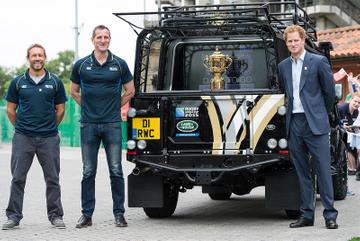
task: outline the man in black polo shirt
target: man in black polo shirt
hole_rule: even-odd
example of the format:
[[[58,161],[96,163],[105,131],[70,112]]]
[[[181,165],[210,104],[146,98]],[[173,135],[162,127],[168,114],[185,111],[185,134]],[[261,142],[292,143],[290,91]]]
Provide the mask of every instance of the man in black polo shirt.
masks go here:
[[[101,142],[103,143],[105,149],[110,175],[113,204],[113,212],[115,219],[115,225],[118,227],[126,227],[127,223],[124,217],[124,181],[121,160],[122,145],[121,126],[121,117],[120,108],[130,100],[134,93],[134,89],[133,78],[125,61],[113,54],[108,50],[111,38],[109,29],[103,25],[99,25],[93,29],[92,41],[94,45],[94,49],[93,53],[80,60],[75,63],[71,76],[71,95],[74,99],[81,107],[81,146],[83,166],[83,174],[81,190],[82,214],[76,225],[77,229],[92,225],[92,217],[95,207],[95,179],[97,167],[98,153]],[[122,86],[126,92],[121,96]]]
[[[44,48],[38,44],[34,44],[29,47],[27,51],[27,57],[29,64],[29,69],[24,73],[12,80],[6,94],[8,118],[15,127],[15,131],[12,144],[11,168],[12,180],[9,202],[6,212],[8,219],[2,226],[3,230],[18,228],[20,221],[23,217],[22,210],[25,184],[27,174],[30,168],[35,154],[42,168],[46,185],[46,195],[48,219],[55,228],[66,228],[62,219],[63,215],[63,210],[61,200],[61,194],[59,182],[60,162],[60,150],[59,146],[60,140],[58,133],[57,127],[62,120],[65,112],[65,103],[67,99],[62,81],[58,77],[44,69],[44,65],[46,58],[46,53]]]
[[[338,108],[341,121],[341,126],[348,131],[353,131],[350,127],[358,117],[359,113],[360,101],[360,92],[353,92],[350,99],[349,103],[343,103],[338,105]],[[347,142],[348,160],[348,174],[351,175],[355,175],[356,173],[356,180],[360,180],[360,169],[358,161],[358,156],[359,151],[355,148],[350,147],[348,143]]]

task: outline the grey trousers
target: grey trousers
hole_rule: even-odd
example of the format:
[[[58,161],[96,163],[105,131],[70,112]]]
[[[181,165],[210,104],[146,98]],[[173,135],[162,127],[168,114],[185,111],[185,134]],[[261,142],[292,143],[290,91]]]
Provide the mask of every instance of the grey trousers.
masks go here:
[[[23,217],[22,211],[23,207],[24,189],[25,187],[27,174],[32,164],[35,153],[42,168],[46,185],[46,190],[47,212],[49,221],[51,221],[55,218],[63,216],[63,210],[61,200],[61,194],[59,182],[60,162],[60,146],[59,148],[60,139],[58,135],[51,137],[41,138],[43,137],[30,137],[15,132],[12,143],[11,170],[12,176],[9,203],[6,212],[7,218],[19,222]]]

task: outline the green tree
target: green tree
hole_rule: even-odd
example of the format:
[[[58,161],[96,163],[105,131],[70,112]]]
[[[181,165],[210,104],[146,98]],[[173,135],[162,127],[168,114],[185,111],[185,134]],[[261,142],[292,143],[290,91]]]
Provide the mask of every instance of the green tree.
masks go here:
[[[47,62],[46,67],[50,72],[54,73],[59,76],[59,77],[64,83],[65,88],[67,93],[69,94],[70,86],[70,75],[73,67],[74,57],[74,51],[70,50],[66,50],[58,53],[58,57]]]
[[[3,97],[9,86],[12,79],[16,76],[26,71],[28,65],[24,64],[23,65],[17,68],[12,70],[8,70],[7,75],[7,77],[3,86],[4,92],[2,93],[0,92],[1,95],[0,96]]]
[[[11,78],[10,70],[4,67],[1,67],[0,65],[0,101],[2,100],[4,96],[7,89],[8,83],[12,77]]]
[[[64,50],[66,51],[59,52],[57,58],[50,60],[47,62],[46,67],[49,71],[54,73],[59,76],[60,79],[65,83],[69,83],[70,81],[70,77],[71,71],[73,67],[74,57],[74,52],[71,50]]]
[[[14,77],[23,73],[28,69],[28,65],[26,64],[24,64],[22,65],[11,72],[12,76]]]

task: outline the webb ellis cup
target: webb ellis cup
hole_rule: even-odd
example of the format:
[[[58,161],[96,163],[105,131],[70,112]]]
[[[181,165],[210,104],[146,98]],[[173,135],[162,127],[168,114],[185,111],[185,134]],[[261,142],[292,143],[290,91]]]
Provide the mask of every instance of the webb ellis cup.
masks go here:
[[[211,90],[223,90],[225,86],[225,83],[223,77],[222,79],[222,75],[228,67],[232,64],[232,60],[229,56],[225,55],[220,52],[218,47],[216,47],[216,49],[213,53],[212,55],[208,56],[206,55],[203,62],[204,65],[213,75],[214,76],[211,81]]]

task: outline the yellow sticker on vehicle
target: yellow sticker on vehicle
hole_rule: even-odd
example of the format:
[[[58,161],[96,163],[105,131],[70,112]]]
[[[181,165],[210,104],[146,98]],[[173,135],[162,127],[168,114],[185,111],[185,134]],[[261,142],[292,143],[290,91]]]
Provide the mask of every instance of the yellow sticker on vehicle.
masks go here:
[[[132,138],[135,139],[141,139],[145,140],[160,139],[160,118],[133,118],[132,121]]]

